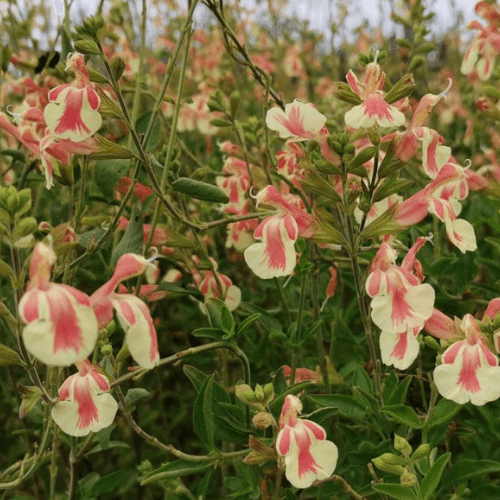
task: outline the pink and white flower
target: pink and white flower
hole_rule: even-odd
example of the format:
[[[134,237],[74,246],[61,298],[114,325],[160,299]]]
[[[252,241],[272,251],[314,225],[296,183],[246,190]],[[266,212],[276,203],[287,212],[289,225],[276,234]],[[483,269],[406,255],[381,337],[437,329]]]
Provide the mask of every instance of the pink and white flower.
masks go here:
[[[67,366],[85,360],[93,350],[98,334],[98,324],[88,296],[82,292],[70,286],[50,282],[51,267],[56,262],[56,255],[52,248],[42,243],[38,243],[34,249],[30,267],[30,280],[26,292],[21,299],[19,305],[19,314],[21,319],[26,325],[23,329],[22,335],[25,345],[29,352],[46,365]]]
[[[48,95],[49,102],[44,110],[44,116],[49,130],[58,138],[71,140],[75,142],[80,142],[89,138],[98,131],[102,124],[102,118],[98,110],[100,103],[100,99],[89,78],[83,55],[76,53],[68,60],[68,69],[74,69],[77,78],[73,84],[63,84],[52,89]]]
[[[140,299],[134,295],[128,294],[119,294],[114,291],[122,281],[138,276],[149,271],[156,272],[156,268],[146,259],[139,255],[129,253],[120,257],[116,265],[112,278],[95,292],[91,296],[90,301],[99,322],[99,328],[104,328],[113,318],[113,308],[116,312],[118,319],[126,334],[125,340],[132,358],[142,367],[148,369],[154,368],[159,362],[158,342],[155,328],[147,305]]]
[[[418,343],[416,339],[426,320],[432,315],[435,296],[432,286],[428,284],[421,284],[418,276],[413,273],[421,274],[421,267],[416,259],[416,254],[426,241],[426,238],[419,238],[416,242],[403,261],[401,267],[396,265],[396,253],[389,244],[384,242],[377,253],[371,267],[371,271],[367,279],[366,288],[368,295],[373,298],[371,304],[372,311],[371,316],[373,321],[381,330],[380,344],[384,363],[402,369],[408,368],[417,356],[418,352]]]
[[[53,406],[51,414],[57,425],[67,434],[74,436],[84,436],[92,432],[97,432],[111,425],[117,412],[118,405],[115,399],[108,393],[110,386],[107,378],[87,361],[76,364],[79,371],[65,380],[59,390],[60,401]]]
[[[247,248],[244,253],[245,260],[254,273],[260,278],[265,279],[290,275],[295,267],[296,263],[296,254],[294,244],[299,236],[310,237],[314,231],[313,225],[314,217],[295,205],[285,200],[274,186],[267,186],[256,195],[257,202],[272,206],[279,210],[279,214],[268,217],[257,226],[254,233],[254,239],[261,240]]]
[[[317,480],[322,480],[331,476],[335,469],[338,458],[338,448],[333,442],[326,440],[326,431],[319,425],[309,420],[301,419],[296,416],[302,412],[302,404],[299,398],[293,395],[287,395],[283,407],[279,421],[279,432],[276,443],[277,453],[284,459],[285,473],[287,479],[296,488],[308,488]]]
[[[489,348],[486,340],[473,316],[467,313],[461,322],[460,329],[465,338],[456,342],[445,351],[441,358],[442,363],[434,371],[434,380],[439,392],[442,396],[459,404],[470,402],[475,405],[481,406],[500,397],[500,370],[498,358]]]
[[[391,105],[384,100],[382,91],[385,81],[385,74],[377,63],[374,62],[367,65],[365,76],[364,83],[360,82],[352,70],[349,70],[346,78],[351,90],[359,96],[363,101],[363,103],[355,106],[345,114],[345,122],[348,127],[359,128],[369,128],[376,124],[381,127],[399,127],[405,123],[405,115],[395,107]]]
[[[285,105],[285,111],[278,107],[268,110],[266,117],[266,123],[269,128],[277,132],[281,138],[291,141],[301,141],[319,138],[321,129],[326,125],[326,117],[322,114],[311,104],[307,103],[303,103],[296,99],[293,103],[289,103]]]

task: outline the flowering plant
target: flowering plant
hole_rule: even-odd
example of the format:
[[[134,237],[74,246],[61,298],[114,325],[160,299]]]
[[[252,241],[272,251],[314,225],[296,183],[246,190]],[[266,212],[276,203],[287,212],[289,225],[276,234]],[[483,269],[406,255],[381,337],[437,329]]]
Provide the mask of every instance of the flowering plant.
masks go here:
[[[433,13],[419,0],[404,0],[391,15],[396,31],[403,27],[405,37],[361,30],[338,45],[335,36],[340,24],[332,22],[330,43],[306,26],[283,31],[284,3],[267,2],[272,31],[246,7],[214,0],[142,1],[140,16],[128,2],[101,2],[96,13],[82,19],[73,18],[68,3],[56,35],[39,23],[51,19],[47,3],[26,4],[27,18],[8,0],[0,56],[0,273],[2,292],[0,343],[2,450],[0,457],[0,487],[8,498],[115,498],[376,499],[430,500],[500,497],[496,415],[500,397],[500,241],[499,103],[497,54],[500,50],[500,8],[494,0],[479,0],[474,9],[487,25],[476,20],[440,40],[431,30]],[[48,52],[39,55],[37,33],[44,32]],[[194,25],[198,12],[211,17],[203,29]],[[461,37],[473,31],[462,51]]]

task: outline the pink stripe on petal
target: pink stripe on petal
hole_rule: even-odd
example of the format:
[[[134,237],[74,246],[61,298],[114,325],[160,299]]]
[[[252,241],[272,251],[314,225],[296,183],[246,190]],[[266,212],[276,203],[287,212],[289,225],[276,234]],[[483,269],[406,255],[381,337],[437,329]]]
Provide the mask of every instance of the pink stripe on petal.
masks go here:
[[[398,338],[393,350],[391,353],[391,357],[394,357],[400,360],[402,360],[404,357],[406,353],[408,346],[408,341],[407,332],[405,332],[398,335]]]
[[[117,303],[121,313],[125,319],[130,325],[134,325],[136,321],[136,319],[133,308],[131,306],[124,297],[124,298],[125,299],[116,301],[115,303]]]
[[[58,285],[53,284],[46,295],[49,311],[49,316],[53,326],[54,332],[54,353],[60,350],[65,351],[71,349],[78,353],[84,344],[82,336],[82,330],[79,324],[77,315],[73,305],[63,289]]]
[[[50,102],[57,101],[58,98],[62,92],[71,87],[71,85],[69,84],[63,84],[49,91],[48,96],[48,98]]]
[[[291,430],[290,426],[286,425],[280,432],[278,436],[276,444],[276,448],[279,454],[283,456],[287,455],[289,451],[290,447],[291,437]]]
[[[25,294],[21,300],[20,307],[20,312],[23,322],[29,323],[38,319],[39,317],[38,305],[39,297],[39,291],[36,289],[32,289]]]
[[[376,116],[377,118],[386,120],[393,121],[391,106],[383,99],[381,95],[377,94],[368,94],[365,98],[364,102],[362,106],[363,108],[364,114],[370,117]]]
[[[298,458],[298,474],[299,479],[309,472],[316,473],[320,468],[316,462],[310,450],[311,446],[311,439],[305,428],[300,429],[301,426],[294,429],[294,436],[299,449]]]
[[[93,110],[97,110],[100,104],[100,99],[95,90],[87,86],[86,90],[87,94],[87,98],[90,106]]]
[[[319,425],[314,422],[307,420],[300,419],[301,423],[313,433],[314,437],[318,440],[322,440],[326,439],[326,431]]]
[[[89,380],[86,375],[82,380],[77,380],[74,387],[74,391],[73,395],[74,399],[78,404],[78,410],[79,420],[77,426],[78,429],[84,429],[93,424],[93,422],[98,420],[99,412],[97,407],[94,402],[90,388]]]
[[[288,215],[283,219],[285,228],[290,239],[290,240],[294,241],[297,239],[298,235],[298,229],[297,224],[295,220],[292,216]]]
[[[467,348],[463,350],[462,359],[462,367],[459,374],[458,384],[463,386],[463,388],[472,393],[480,392],[481,387],[476,373],[481,364],[480,354],[478,348]]]
[[[491,366],[498,366],[499,361],[497,357],[483,344],[484,343],[480,341],[479,346],[482,352],[486,359],[486,362]]]
[[[461,350],[464,346],[464,342],[462,341],[458,341],[460,342],[457,342],[447,349],[443,355],[442,359],[443,363],[448,364],[452,364]]]

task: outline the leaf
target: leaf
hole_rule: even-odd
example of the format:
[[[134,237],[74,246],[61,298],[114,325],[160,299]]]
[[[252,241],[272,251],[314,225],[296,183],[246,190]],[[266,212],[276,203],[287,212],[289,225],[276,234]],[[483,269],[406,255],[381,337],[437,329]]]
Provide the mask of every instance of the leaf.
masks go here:
[[[444,474],[442,482],[442,488],[447,487],[452,483],[480,475],[500,472],[500,462],[488,460],[480,460],[464,459],[454,464]]]
[[[78,241],[84,248],[88,247],[90,241],[96,242],[104,235],[106,231],[99,227],[90,230],[86,232],[77,235]]]
[[[141,485],[153,483],[165,479],[179,477],[202,471],[214,466],[213,463],[207,462],[196,462],[179,459],[164,465],[147,475],[146,478],[141,481]]]
[[[171,283],[161,282],[156,289],[156,291],[166,291],[178,294],[189,295],[193,296],[199,299],[204,300],[204,295],[197,289],[193,287],[189,286],[183,286],[176,283]]]
[[[140,254],[142,252],[143,240],[143,217],[137,206],[134,206],[131,214],[129,223],[122,238],[118,244],[114,249],[111,258],[112,264],[115,264],[121,256],[130,253]]]
[[[398,173],[394,173],[385,179],[376,191],[373,197],[373,202],[377,202],[382,200],[388,197],[393,194],[403,191],[414,182],[403,178],[397,179]]]
[[[171,184],[171,188],[176,192],[184,194],[190,197],[206,201],[224,204],[229,202],[228,196],[217,186],[185,177],[181,177]]]
[[[423,425],[423,421],[421,421],[415,411],[411,408],[407,406],[403,405],[391,405],[382,407],[380,411],[387,414],[393,419],[409,427],[414,428],[421,428]]]
[[[101,478],[94,483],[92,490],[92,495],[96,497],[99,495],[107,493],[116,492],[120,484],[124,481],[125,477],[130,473],[123,470],[119,470]]]
[[[447,453],[438,458],[426,474],[421,483],[421,490],[423,498],[425,500],[429,499],[432,494],[438,486],[442,475],[446,465],[452,453]]]
[[[261,313],[254,313],[246,318],[246,319],[242,321],[237,330],[237,331],[236,335],[240,335],[249,328],[250,328],[251,324],[258,320],[262,315]]]
[[[94,180],[100,190],[107,200],[113,200],[116,187],[120,179],[126,175],[130,165],[129,161],[121,159],[109,159],[97,161],[94,172]]]
[[[208,298],[205,303],[207,310],[211,326],[218,329],[222,330],[227,333],[233,333],[235,323],[233,318],[229,310],[223,301],[219,299],[213,298]]]
[[[410,489],[401,485],[395,484],[376,484],[371,487],[379,492],[383,493],[395,499],[400,500],[416,500],[416,496],[414,492]]]
[[[281,323],[264,309],[261,308],[253,304],[245,302],[240,305],[239,310],[249,313],[259,313],[260,315],[258,321],[265,330],[271,333],[275,332],[275,333],[284,335]]]
[[[110,441],[110,443],[105,447],[104,447],[100,444],[98,444],[91,449],[90,451],[85,454],[87,456],[95,453],[102,452],[105,448],[106,450],[115,449],[130,449],[130,446],[126,443],[122,441],[114,440],[116,441]]]
[[[338,408],[341,414],[346,417],[356,420],[362,420],[365,416],[366,410],[364,406],[351,396],[340,394],[336,394],[334,395],[320,395],[308,396],[309,399],[321,407]]]
[[[358,366],[354,372],[353,379],[353,385],[359,387],[372,396],[374,395],[374,391],[371,379],[363,368],[362,366]]]
[[[307,179],[300,181],[303,187],[311,191],[322,195],[335,202],[340,202],[341,198],[333,186],[327,181],[317,172],[313,170],[308,170],[307,175]]]
[[[148,143],[145,148],[146,152],[150,152],[155,149],[159,140],[161,131],[161,124],[157,117],[153,126]],[[135,129],[138,134],[144,134],[146,133],[149,122],[152,115],[152,111],[149,111],[138,118],[135,125]]]
[[[192,330],[192,335],[199,338],[210,338],[218,340],[221,340],[226,335],[224,331],[218,328],[211,328],[207,327],[205,328],[200,328],[193,331]]]
[[[200,389],[200,390],[196,399],[193,415],[193,424],[195,432],[203,443],[210,449],[214,447],[214,431],[212,405],[213,392],[214,376],[207,377]]]
[[[455,414],[459,412],[462,406],[450,400],[445,399],[441,399],[435,407],[431,417],[429,421],[429,427],[430,427],[444,423],[452,419]]]
[[[405,403],[409,387],[412,381],[412,377],[408,376],[400,382],[397,386],[393,391],[387,401],[388,405],[404,404]]]
[[[126,396],[127,401],[128,399],[129,405],[130,407],[135,406],[138,402],[148,398],[150,397],[150,394],[146,389],[142,388],[132,388],[127,391]]]

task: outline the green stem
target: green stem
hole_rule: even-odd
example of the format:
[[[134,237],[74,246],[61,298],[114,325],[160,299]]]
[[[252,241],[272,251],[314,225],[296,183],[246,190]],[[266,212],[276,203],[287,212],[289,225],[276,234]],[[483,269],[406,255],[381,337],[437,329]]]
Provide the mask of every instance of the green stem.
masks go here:
[[[297,319],[296,340],[297,336],[301,335],[303,324],[305,303],[306,295],[307,273],[304,272],[301,276],[301,281],[299,302]],[[290,385],[293,385],[295,382],[295,376],[297,365],[297,355],[296,348],[294,345],[292,352],[292,362],[290,380]]]

